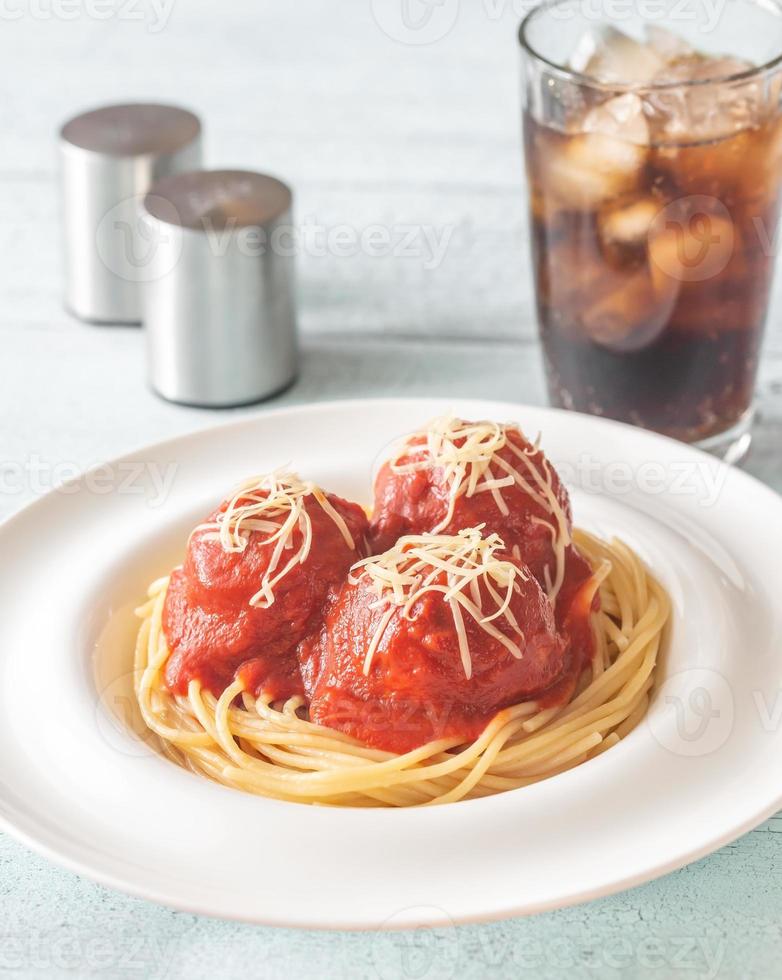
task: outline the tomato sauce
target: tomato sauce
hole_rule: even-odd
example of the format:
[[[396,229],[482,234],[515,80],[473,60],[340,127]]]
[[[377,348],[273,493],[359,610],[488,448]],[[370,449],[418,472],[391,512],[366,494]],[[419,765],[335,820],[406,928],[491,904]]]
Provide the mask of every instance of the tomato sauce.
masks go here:
[[[454,738],[467,742],[477,737],[500,708],[515,704],[550,686],[563,674],[569,660],[567,641],[557,632],[552,605],[531,575],[512,598],[510,610],[525,634],[521,641],[502,617],[494,620],[493,626],[522,646],[523,658],[517,659],[496,638],[491,636],[466,612],[463,617],[471,657],[472,677],[465,676],[453,614],[440,592],[425,592],[413,605],[407,618],[397,609],[382,635],[367,676],[363,671],[366,652],[385,612],[377,606],[377,595],[363,579],[345,584],[327,614],[320,634],[304,642],[299,653],[319,661],[320,668],[311,695],[310,716],[320,724],[339,729],[374,747],[402,753],[437,738]],[[494,608],[484,591],[485,608]]]
[[[484,537],[496,532],[506,541],[504,559],[529,566],[509,609],[525,635],[520,639],[502,616],[492,624],[524,649],[520,660],[467,613],[463,617],[471,659],[471,676],[467,678],[452,611],[439,592],[424,592],[406,618],[397,610],[385,629],[366,676],[363,670],[367,652],[385,611],[365,578],[348,582],[348,569],[367,552],[367,540],[375,554],[394,545],[400,536],[430,531],[447,516],[449,487],[442,470],[435,467],[399,475],[386,464],[377,476],[375,514],[371,528],[362,507],[332,495],[326,497],[346,523],[357,547],[350,548],[337,525],[312,495],[304,499],[312,530],[310,554],[273,585],[274,600],[267,608],[250,602],[260,589],[275,548],[261,531],[250,533],[244,551],[228,552],[208,529],[199,528],[191,535],[184,564],[171,575],[163,612],[163,630],[171,653],[165,667],[165,683],[174,694],[184,694],[193,678],[217,697],[239,676],[250,693],[280,700],[301,695],[309,705],[311,720],[348,733],[368,745],[400,753],[440,738],[474,741],[500,709],[532,699],[545,708],[570,701],[596,649],[591,616],[599,607],[591,566],[572,544],[566,549],[564,579],[554,606],[542,590],[546,570],[555,568],[551,511],[516,485],[501,490],[510,514],[503,515],[491,491],[459,496],[444,534],[485,523]],[[518,430],[508,429],[508,439],[525,452],[539,474],[548,481],[570,528],[571,510],[567,492],[541,452],[533,448]],[[283,555],[295,556],[304,538],[297,524]],[[506,446],[498,452],[517,470],[524,466]],[[421,458],[424,441],[410,449],[410,459]],[[226,507],[225,503],[206,520],[211,524]],[[495,607],[480,585],[488,609]],[[517,544],[522,560],[510,557]],[[290,560],[283,556],[279,570]]]
[[[328,500],[346,522],[357,549],[351,549],[334,521],[310,494],[304,504],[312,525],[312,541],[307,560],[294,566],[274,587],[274,602],[267,608],[249,604],[269,567],[275,545],[264,543],[265,535],[251,532],[243,552],[228,552],[206,531],[198,528],[191,537],[183,566],[171,576],[163,612],[163,631],[171,653],[165,668],[165,683],[174,694],[185,694],[192,679],[217,696],[240,674],[248,689],[256,696],[263,693],[276,700],[305,694],[296,653],[297,644],[320,625],[328,592],[342,583],[350,566],[362,556],[368,524],[362,507],[328,494]],[[284,555],[294,555],[302,543],[302,533],[296,525]],[[225,503],[207,519],[211,523],[225,507]]]
[[[556,565],[552,536],[553,517],[551,511],[543,506],[521,487],[516,484],[500,491],[509,511],[506,516],[502,513],[492,493],[485,491],[457,497],[452,518],[440,533],[453,534],[462,529],[485,524],[484,536],[498,533],[509,552],[517,545],[521,558],[542,585],[545,581],[545,570],[548,565],[552,576]],[[430,532],[447,517],[450,482],[442,466],[433,466],[411,472],[397,473],[386,463],[381,467],[375,482],[375,502],[370,534],[374,553],[380,553],[392,547],[400,536]],[[572,522],[569,498],[565,488],[541,451],[534,448],[518,429],[506,428],[508,442],[527,453],[531,465],[544,480],[550,480],[553,493],[570,526]],[[540,492],[534,478],[510,448],[505,446],[495,454],[520,473],[529,484]],[[421,435],[412,441],[409,452],[398,461],[401,466],[427,459],[426,439]],[[495,465],[493,471],[496,477],[506,477],[506,473]]]
[[[556,601],[555,614],[557,628],[568,641],[568,661],[566,669],[558,682],[535,698],[542,709],[565,704],[571,700],[583,671],[591,664],[596,646],[592,616],[600,607],[599,594],[595,591],[593,568],[572,544],[567,550],[564,582]]]
[[[320,632],[312,635],[299,646],[300,660],[306,665],[307,693],[311,696],[310,715],[316,722],[345,732],[368,745],[400,754],[438,738],[456,738],[465,743],[476,739],[501,708],[533,699],[544,708],[566,703],[572,697],[584,667],[590,663],[595,647],[590,615],[596,607],[592,568],[573,546],[568,551],[565,580],[555,611],[533,577],[522,586],[522,595],[514,597],[511,609],[525,633],[524,657],[517,661],[499,642],[485,633],[467,614],[464,618],[472,660],[472,677],[468,679],[463,668],[452,614],[439,593],[427,593],[414,605],[409,622],[397,612],[385,630],[366,677],[363,672],[365,655],[384,610],[371,608],[377,596],[362,583],[346,583],[332,600]]]

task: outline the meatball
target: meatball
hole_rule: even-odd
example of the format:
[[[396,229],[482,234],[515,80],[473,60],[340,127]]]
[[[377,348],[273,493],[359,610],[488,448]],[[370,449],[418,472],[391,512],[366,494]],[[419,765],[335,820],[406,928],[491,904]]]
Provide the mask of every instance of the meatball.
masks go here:
[[[557,633],[552,606],[530,571],[502,550],[496,536],[485,540],[476,528],[456,536],[425,535],[401,540],[393,551],[359,565],[334,599],[319,633],[303,643],[299,655],[317,664],[309,711],[314,722],[346,732],[365,744],[394,752],[404,752],[440,738],[453,738],[463,742],[474,741],[499,709],[525,700],[555,684],[567,667],[568,643]]]
[[[464,528],[483,525],[485,534],[498,533],[507,549],[528,566],[539,583],[552,593],[557,593],[564,567],[564,553],[570,543],[572,520],[568,493],[542,451],[527,440],[518,427],[486,422],[471,423],[452,418],[436,419],[426,430],[411,437],[396,457],[384,463],[376,478],[370,538],[373,551],[381,554],[401,536],[429,532],[452,534]]]
[[[203,686],[218,696],[240,672],[248,690],[257,695],[263,693],[276,700],[304,693],[296,652],[297,644],[319,626],[328,592],[342,583],[351,565],[364,554],[367,520],[362,507],[301,482],[297,477],[275,475],[251,482],[217,510],[191,534],[184,565],[171,575],[163,611],[163,630],[170,652],[165,668],[165,680],[172,693],[184,694],[191,679],[198,679]]]

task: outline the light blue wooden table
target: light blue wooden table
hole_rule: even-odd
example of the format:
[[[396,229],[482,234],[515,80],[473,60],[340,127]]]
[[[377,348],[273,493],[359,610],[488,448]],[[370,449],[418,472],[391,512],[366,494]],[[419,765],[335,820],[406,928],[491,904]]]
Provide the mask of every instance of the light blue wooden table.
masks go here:
[[[438,37],[425,46],[400,21],[401,2],[236,0],[219,8],[205,0],[114,5],[114,13],[100,20],[88,2],[66,18],[55,5],[2,5],[0,12],[0,110],[4,138],[0,158],[0,475],[23,468],[26,478],[2,483],[0,518],[11,514],[56,476],[61,477],[150,441],[248,413],[207,413],[164,404],[146,391],[139,330],[84,327],[61,312],[53,135],[59,122],[74,111],[100,102],[135,98],[181,101],[205,118],[208,163],[266,169],[293,183],[303,235],[299,261],[303,360],[300,381],[273,405],[346,397],[409,394],[487,397],[542,403],[544,394],[531,308],[519,144],[515,28],[521,4],[496,0],[444,0],[427,28]],[[48,864],[7,837],[0,837],[0,977],[211,978],[218,976],[387,978],[598,977],[772,977],[782,975],[782,820],[778,818],[716,854],[660,881],[586,906],[505,923],[416,934],[330,934],[264,929],[186,915],[117,894]],[[761,417],[748,470],[782,491],[782,336],[775,302],[760,388]],[[366,235],[377,226],[388,231],[388,245],[369,248]]]

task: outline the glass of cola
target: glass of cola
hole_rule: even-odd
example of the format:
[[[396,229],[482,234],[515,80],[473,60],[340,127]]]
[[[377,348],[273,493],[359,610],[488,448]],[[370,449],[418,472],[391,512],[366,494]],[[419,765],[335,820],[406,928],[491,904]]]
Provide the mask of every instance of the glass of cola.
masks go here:
[[[750,445],[757,371],[772,282],[782,179],[782,6],[778,0],[734,0],[722,5],[693,0],[662,0],[633,6],[598,0],[551,0],[529,13],[520,30],[525,79],[524,140],[530,199],[533,268],[539,325],[550,397],[555,405],[639,425],[700,446],[736,463]]]

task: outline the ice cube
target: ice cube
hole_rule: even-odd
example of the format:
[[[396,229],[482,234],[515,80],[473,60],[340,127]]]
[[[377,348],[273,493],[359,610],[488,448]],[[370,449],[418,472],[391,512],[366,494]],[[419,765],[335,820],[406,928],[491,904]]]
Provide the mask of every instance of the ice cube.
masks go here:
[[[645,40],[666,63],[671,63],[678,59],[687,57],[695,53],[695,49],[683,38],[666,28],[653,24],[645,24]]]
[[[659,213],[649,232],[649,249],[651,276],[656,290],[660,295],[689,283],[703,283],[717,278],[729,265],[736,251],[738,232],[727,213],[714,213],[711,200],[692,197],[673,203]]]
[[[640,197],[642,198],[608,206],[600,213],[599,222],[601,240],[607,244],[636,248],[646,243],[650,230],[660,209],[660,203],[652,197]]]
[[[647,149],[636,144],[597,133],[586,133],[572,136],[563,146],[549,153],[543,177],[553,194],[563,206],[581,209],[598,208],[609,199],[630,193],[639,185],[647,157]]]
[[[655,80],[656,84],[686,83],[697,82],[701,84],[716,81],[723,81],[751,70],[753,66],[750,62],[730,56],[712,56],[692,51],[686,55],[679,57],[661,68]]]
[[[571,56],[570,67],[580,73],[608,83],[647,84],[665,67],[665,61],[651,45],[640,42],[611,26],[602,25],[589,31],[582,36]]]
[[[716,139],[758,125],[774,106],[771,94],[754,76],[744,80],[726,81],[752,70],[750,63],[731,57],[711,57],[693,53],[668,65],[656,76],[655,83],[666,87],[651,91],[646,99],[655,132],[664,138],[690,142]]]
[[[582,128],[585,132],[597,133],[618,138],[646,147],[650,141],[649,126],[645,116],[643,103],[637,95],[629,93],[622,96],[612,98],[590,110],[583,119]]]
[[[580,319],[582,327],[590,340],[602,347],[617,353],[630,353],[640,351],[654,343],[667,328],[675,302],[676,295],[669,290],[661,294],[655,288],[648,265],[644,265],[632,271],[619,273],[606,269],[598,288],[586,296]]]

